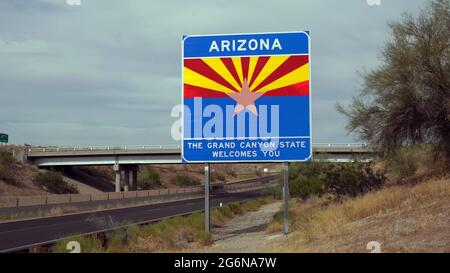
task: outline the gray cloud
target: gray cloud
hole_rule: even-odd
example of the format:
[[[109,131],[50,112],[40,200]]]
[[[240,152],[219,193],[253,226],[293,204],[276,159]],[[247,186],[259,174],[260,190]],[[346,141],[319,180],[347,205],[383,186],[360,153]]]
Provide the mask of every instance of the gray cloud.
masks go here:
[[[315,142],[352,142],[356,137],[345,132],[345,119],[334,110],[335,102],[347,102],[357,93],[360,83],[357,70],[376,67],[380,50],[389,36],[387,22],[399,19],[404,11],[416,13],[426,2],[422,0],[384,0],[379,8],[368,6],[365,0],[335,1],[331,0],[273,1],[161,1],[82,0],[82,6],[67,6],[64,0],[6,0],[0,2],[0,110],[0,131],[9,132],[11,142],[54,145],[117,145],[174,144],[169,132],[174,118],[169,117],[171,108],[180,101],[181,91],[180,67],[181,35],[190,34],[311,30],[312,38],[313,133]]]

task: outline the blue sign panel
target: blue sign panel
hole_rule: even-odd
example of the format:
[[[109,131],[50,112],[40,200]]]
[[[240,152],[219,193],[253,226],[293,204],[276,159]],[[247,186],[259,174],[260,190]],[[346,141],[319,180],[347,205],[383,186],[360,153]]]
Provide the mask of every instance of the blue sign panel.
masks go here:
[[[183,127],[182,156],[183,162],[261,162],[308,161],[312,159],[311,135],[310,81],[310,40],[308,32],[291,32],[287,33],[276,33],[187,36],[183,37]]]

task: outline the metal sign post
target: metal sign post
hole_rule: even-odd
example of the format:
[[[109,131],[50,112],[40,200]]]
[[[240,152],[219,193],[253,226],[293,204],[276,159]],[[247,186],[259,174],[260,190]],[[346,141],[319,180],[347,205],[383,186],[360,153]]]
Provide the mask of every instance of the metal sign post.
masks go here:
[[[205,232],[210,232],[210,192],[209,194],[210,188],[210,168],[209,163],[206,163],[205,166],[204,173],[205,179],[204,183],[205,189]]]
[[[289,162],[284,162],[283,165],[284,182],[283,189],[284,209],[284,234],[287,235],[289,231],[289,224],[288,219],[289,207],[288,209],[289,201]]]

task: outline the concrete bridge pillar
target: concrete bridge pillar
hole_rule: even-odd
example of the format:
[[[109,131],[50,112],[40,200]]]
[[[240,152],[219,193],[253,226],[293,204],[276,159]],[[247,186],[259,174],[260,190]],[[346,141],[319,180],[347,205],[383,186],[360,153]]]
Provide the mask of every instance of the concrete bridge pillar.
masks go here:
[[[121,173],[120,166],[119,164],[115,164],[113,167],[115,174],[115,192],[120,192],[121,190]]]
[[[129,180],[130,176],[129,175],[130,172],[127,167],[126,169],[125,167],[124,172],[124,191],[127,192],[129,191]]]
[[[123,165],[115,164],[113,168],[114,168],[115,174],[115,190],[116,192],[120,192],[122,188],[126,192],[130,190],[135,191],[137,190],[137,174],[139,168],[138,165]],[[123,171],[123,175],[122,177],[122,173]]]
[[[134,166],[136,167],[131,171],[131,182],[132,186],[131,186],[132,191],[137,191],[138,189],[138,184],[137,186],[138,180],[137,178],[138,174],[138,168],[139,170],[138,166]]]

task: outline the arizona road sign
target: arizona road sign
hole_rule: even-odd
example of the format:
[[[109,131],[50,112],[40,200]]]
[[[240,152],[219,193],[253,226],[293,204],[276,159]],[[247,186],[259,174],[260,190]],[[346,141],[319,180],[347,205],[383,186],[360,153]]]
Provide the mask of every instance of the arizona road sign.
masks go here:
[[[310,161],[312,156],[311,146],[310,67],[310,41],[309,32],[285,32],[275,33],[212,35],[190,35],[183,37],[182,49],[183,119],[182,156],[183,162],[269,162],[292,161]]]

